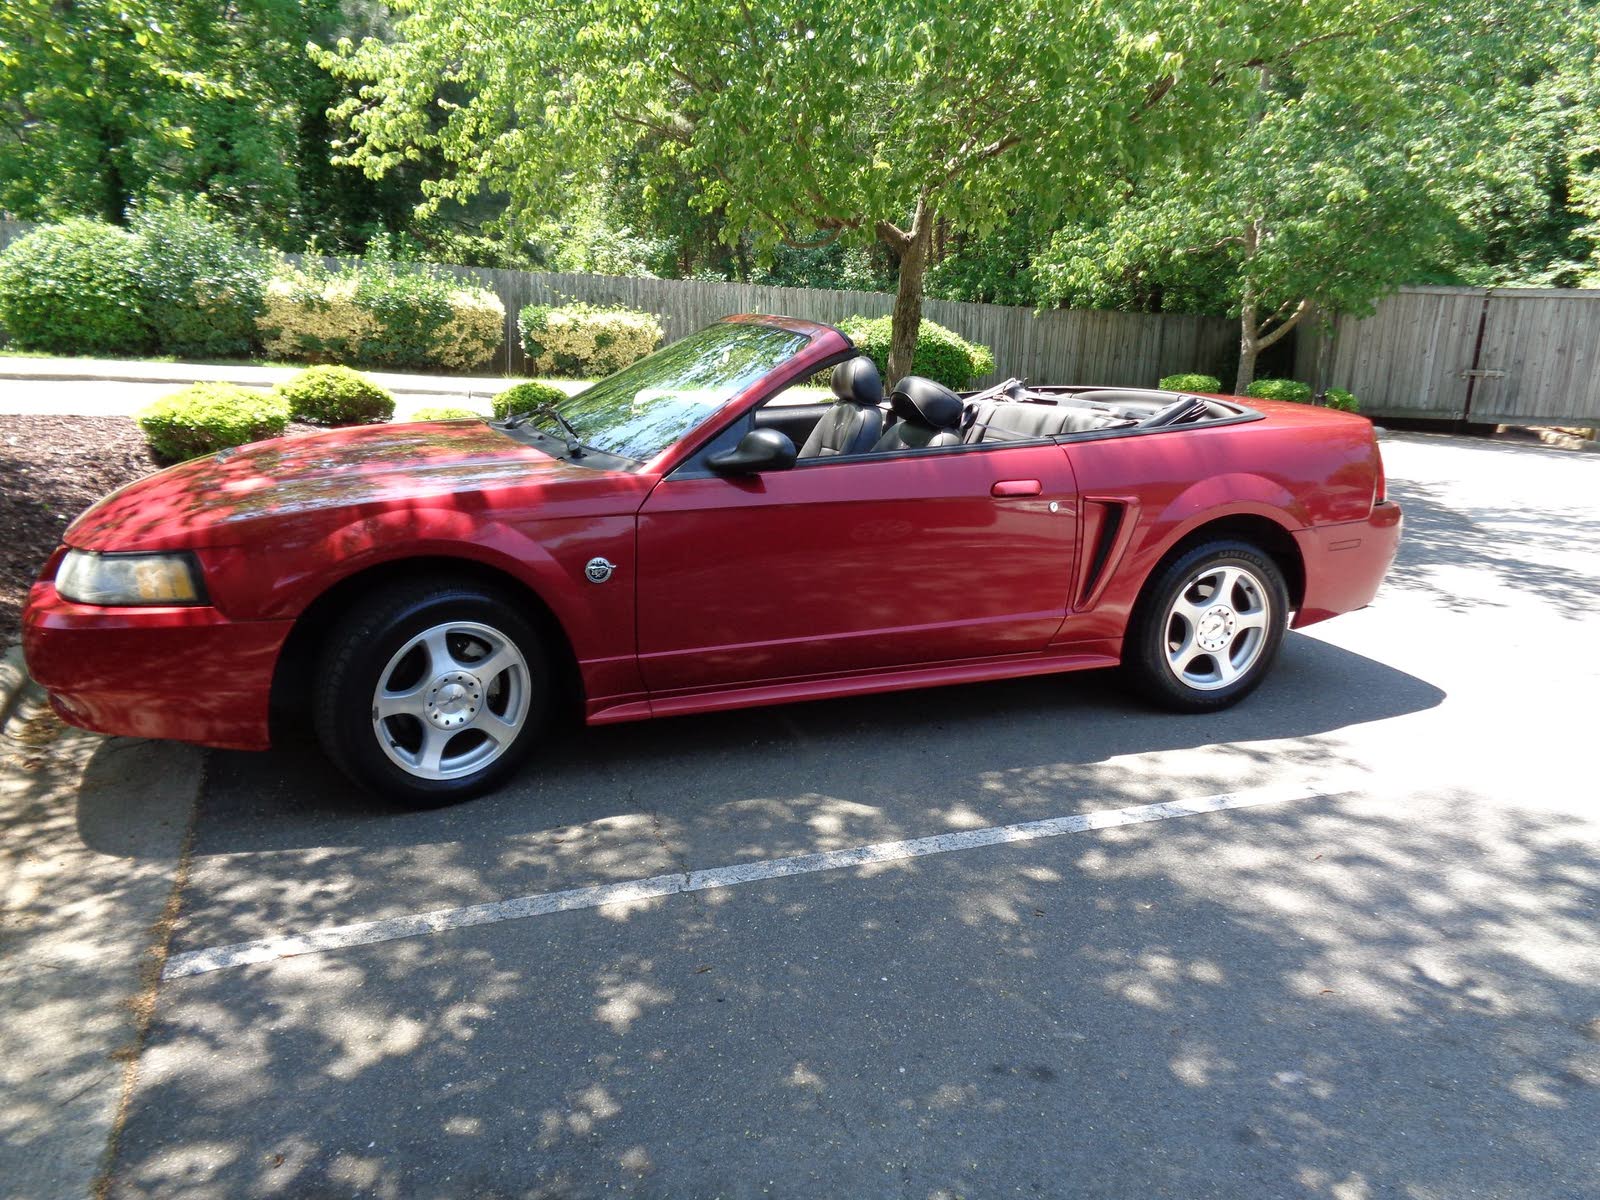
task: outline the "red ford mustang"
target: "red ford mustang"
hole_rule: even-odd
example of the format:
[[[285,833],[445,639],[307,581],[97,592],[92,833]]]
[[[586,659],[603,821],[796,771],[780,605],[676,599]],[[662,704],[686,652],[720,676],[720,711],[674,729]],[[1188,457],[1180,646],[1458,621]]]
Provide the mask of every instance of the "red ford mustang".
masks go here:
[[[125,487],[78,518],[32,589],[23,624],[28,667],[68,722],[103,732],[263,750],[274,705],[307,707],[330,757],[360,783],[404,802],[436,803],[484,791],[510,774],[563,704],[597,724],[741,706],[1120,665],[1153,700],[1187,712],[1221,709],[1258,685],[1289,624],[1301,627],[1368,604],[1395,553],[1401,524],[1368,421],[1316,407],[1133,390],[1007,384],[966,397],[914,376],[885,393],[876,368],[831,326],[752,315],[725,320],[654,354],[558,406],[492,424],[471,420],[367,427],[277,439],[188,462]],[[789,390],[832,366],[830,403]]]

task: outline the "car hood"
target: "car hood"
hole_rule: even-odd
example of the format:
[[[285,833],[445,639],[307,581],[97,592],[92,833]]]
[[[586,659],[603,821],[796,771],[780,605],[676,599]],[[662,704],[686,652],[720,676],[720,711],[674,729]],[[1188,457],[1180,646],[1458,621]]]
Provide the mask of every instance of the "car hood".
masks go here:
[[[262,525],[348,520],[350,510],[426,502],[429,497],[448,496],[458,507],[475,494],[510,491],[526,498],[554,488],[603,489],[608,472],[554,458],[476,420],[369,426],[278,438],[198,458],[137,481],[108,496],[79,517],[63,535],[68,545],[87,550],[122,551],[229,545],[265,535]]]

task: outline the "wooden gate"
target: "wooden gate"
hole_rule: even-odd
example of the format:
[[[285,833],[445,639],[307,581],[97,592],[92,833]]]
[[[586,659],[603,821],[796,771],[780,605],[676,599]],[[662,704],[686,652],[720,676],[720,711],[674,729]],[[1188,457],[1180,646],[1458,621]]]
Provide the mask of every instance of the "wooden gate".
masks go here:
[[[1320,387],[1348,388],[1360,398],[1363,412],[1376,416],[1443,419],[1490,424],[1559,424],[1600,425],[1600,290],[1504,289],[1406,287],[1384,301],[1370,319],[1338,318],[1330,336],[1305,335],[1299,342],[1296,374]]]
[[[1600,423],[1600,290],[1566,291],[1525,289],[1496,289],[1487,296],[1482,336],[1473,366],[1474,383],[1465,417],[1474,422],[1530,425],[1568,422],[1591,425]]]

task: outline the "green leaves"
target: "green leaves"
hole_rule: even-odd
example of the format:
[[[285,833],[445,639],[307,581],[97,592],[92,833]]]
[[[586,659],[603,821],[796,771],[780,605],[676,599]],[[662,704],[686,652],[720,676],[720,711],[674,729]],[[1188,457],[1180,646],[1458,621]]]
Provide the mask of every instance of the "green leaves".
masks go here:
[[[460,282],[431,269],[407,269],[386,261],[369,260],[328,274],[314,263],[301,270],[283,270],[269,281],[257,327],[265,348],[271,355],[322,361],[352,361],[387,369],[466,371],[483,367],[502,343],[505,314],[501,300],[488,289]]]
[[[121,223],[132,201],[204,194],[233,223],[283,248],[298,249],[313,229],[331,243],[359,242],[368,227],[407,216],[416,195],[416,179],[404,172],[380,189],[353,171],[344,179],[331,178],[326,109],[339,98],[339,85],[307,58],[302,47],[350,32],[382,31],[382,7],[363,0],[253,0],[245,4],[218,4],[210,0],[10,0],[0,7],[0,208],[29,221],[83,214]]]
[[[1067,210],[1099,201],[1108,175],[1122,175],[1176,149],[1202,145],[1229,106],[1210,94],[1233,77],[1184,67],[1250,53],[1224,18],[1237,16],[1232,4],[1162,0],[1067,10],[1043,0],[945,0],[889,6],[775,0],[756,9],[730,3],[664,7],[636,0],[557,3],[407,0],[393,45],[370,40],[315,53],[318,62],[360,89],[338,112],[356,136],[349,160],[372,172],[391,170],[413,150],[439,151],[451,169],[431,188],[431,205],[496,192],[509,196],[509,226],[558,214],[580,186],[621,151],[633,153],[642,176],[670,189],[685,170],[700,185],[691,205],[721,209],[730,231],[750,230],[766,249],[787,237],[796,223],[868,243],[880,222],[904,223],[921,197],[959,227],[983,230],[1000,221],[1023,193],[1041,211]],[[486,34],[498,42],[493,55],[481,52]]]
[[[964,389],[975,379],[991,373],[995,368],[994,356],[988,347],[967,341],[952,331],[929,320],[923,320],[918,330],[911,372],[930,378],[954,389]],[[888,379],[892,328],[891,317],[874,318],[852,317],[841,323],[840,327],[860,351],[874,360],[884,378]]]
[[[180,461],[225,448],[282,435],[290,417],[289,403],[276,394],[254,391],[234,384],[201,382],[167,396],[142,409],[135,418],[156,456],[168,462]]]
[[[362,374],[348,367],[336,365],[317,365],[300,372],[273,390],[276,396],[286,403],[293,418],[316,424],[332,426],[354,425],[388,421],[393,415],[396,405],[391,393]]]
[[[1289,319],[1304,300],[1330,311],[1363,313],[1387,290],[1451,263],[1492,211],[1507,204],[1528,178],[1529,89],[1516,72],[1544,70],[1563,7],[1540,0],[1519,4],[1441,0],[1424,8],[1388,0],[1345,0],[1335,4],[1305,3],[1281,22],[1246,20],[1241,50],[1249,56],[1228,70],[1235,80],[1254,74],[1248,94],[1236,95],[1228,153],[1203,157],[1185,154],[1142,173],[1123,201],[1088,229],[1060,235],[1037,268],[1052,299],[1072,303],[1117,301],[1132,278],[1189,273],[1198,262],[1225,268],[1212,304],[1258,310],[1265,327]]]
[[[142,309],[151,327],[154,342],[165,353],[191,357],[227,357],[248,355],[256,340],[255,321],[263,306],[264,289],[272,267],[268,256],[216,220],[211,207],[199,198],[139,204],[132,214],[130,224],[137,241],[135,264]]]
[[[0,323],[19,348],[65,354],[136,354],[152,345],[152,331],[144,311],[138,275],[139,239],[124,231],[98,222],[78,219],[40,228],[10,244],[0,256]]]
[[[1298,403],[1308,403],[1313,393],[1310,385],[1299,381],[1284,379],[1257,379],[1251,383],[1244,393],[1248,397],[1259,398]]]
[[[515,385],[495,395],[492,401],[493,417],[498,420],[503,420],[518,413],[526,412],[545,407],[557,407],[567,399],[567,393],[554,386],[533,381],[527,381]]]

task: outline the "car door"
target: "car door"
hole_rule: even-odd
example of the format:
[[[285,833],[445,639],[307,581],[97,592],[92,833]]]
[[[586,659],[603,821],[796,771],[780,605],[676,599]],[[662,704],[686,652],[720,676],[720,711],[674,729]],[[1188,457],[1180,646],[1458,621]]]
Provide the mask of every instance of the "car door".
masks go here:
[[[702,470],[682,470],[658,483],[640,511],[638,530],[638,642],[642,675],[652,693],[722,687],[762,681],[1041,651],[1065,619],[1075,550],[1075,490],[1070,465],[1061,447],[1049,442],[1003,447],[980,446],[810,461],[755,476],[725,477]]]

